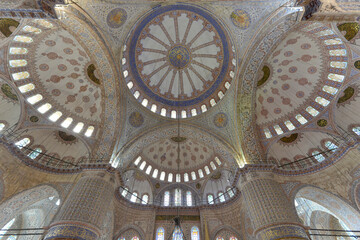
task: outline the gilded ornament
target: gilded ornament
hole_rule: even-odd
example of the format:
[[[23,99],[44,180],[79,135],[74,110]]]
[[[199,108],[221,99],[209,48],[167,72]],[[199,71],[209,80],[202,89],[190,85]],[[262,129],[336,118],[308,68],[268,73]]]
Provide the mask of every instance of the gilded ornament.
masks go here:
[[[130,114],[129,118],[129,122],[131,126],[136,127],[140,127],[144,122],[144,118],[141,113],[137,112],[134,112]]]
[[[257,82],[257,85],[258,87],[262,85],[269,79],[270,75],[270,68],[268,66],[264,65],[262,69],[263,73],[263,75],[261,79]]]
[[[100,79],[97,78],[95,73],[96,69],[95,65],[94,64],[90,64],[87,69],[87,74],[91,81],[92,81],[96,84],[99,85],[101,84]]]
[[[338,103],[343,103],[347,101],[354,95],[355,91],[355,89],[351,87],[346,88],[343,92],[344,94],[344,95],[338,99]]]
[[[327,124],[327,120],[325,119],[320,119],[317,121],[317,125],[320,127],[325,127]]]
[[[231,13],[230,18],[233,24],[237,27],[243,30],[247,29],[249,26],[251,22],[250,16],[247,12],[243,10],[237,9]]]
[[[0,20],[0,31],[4,36],[8,37],[12,34],[13,30],[12,31],[11,27],[16,28],[18,27],[19,23],[19,22],[13,19],[7,18],[3,18],[1,19]]]
[[[360,60],[357,60],[354,64],[355,68],[359,70],[360,70]]]
[[[298,137],[298,133],[293,133],[295,134],[291,134],[290,136],[288,136],[283,137],[279,140],[285,143],[290,143],[294,142],[297,138]]]
[[[213,122],[216,127],[221,128],[225,127],[226,126],[228,122],[228,118],[226,114],[222,112],[218,113],[214,116],[214,118]]]
[[[13,91],[14,90],[10,87],[11,86],[7,84],[3,84],[1,87],[2,92],[9,98],[15,101],[18,101],[18,97],[17,96]]]
[[[30,118],[29,118],[31,122],[38,122],[39,120],[40,119],[36,116],[30,116]]]
[[[116,8],[111,11],[110,12],[107,17],[107,23],[109,27],[114,28],[118,28],[120,27],[126,22],[127,18],[127,13],[124,9],[120,8]]]
[[[353,23],[345,23],[338,26],[339,31],[344,31],[346,32],[344,36],[344,37],[349,41],[355,37],[359,31],[359,24],[355,22],[351,22]]]

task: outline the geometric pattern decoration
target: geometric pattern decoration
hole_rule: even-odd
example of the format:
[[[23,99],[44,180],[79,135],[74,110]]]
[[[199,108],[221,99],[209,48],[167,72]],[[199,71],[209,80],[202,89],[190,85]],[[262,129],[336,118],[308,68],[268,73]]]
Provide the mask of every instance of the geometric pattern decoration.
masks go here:
[[[234,52],[227,33],[220,23],[209,13],[203,9],[189,5],[178,4],[160,7],[150,12],[138,22],[130,34],[124,49],[122,64],[123,75],[131,92],[140,103],[154,112],[166,117],[177,118],[187,118],[205,112],[223,98],[235,74],[236,62],[233,58]]]

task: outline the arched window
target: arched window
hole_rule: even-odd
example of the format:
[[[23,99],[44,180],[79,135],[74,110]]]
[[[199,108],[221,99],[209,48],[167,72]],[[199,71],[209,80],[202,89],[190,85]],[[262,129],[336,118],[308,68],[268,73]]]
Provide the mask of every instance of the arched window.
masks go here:
[[[173,233],[172,240],[183,240],[183,234],[181,230],[178,226],[176,226]]]
[[[193,226],[191,230],[191,240],[200,240],[199,229],[197,226]]]
[[[332,151],[336,151],[336,150],[338,147],[336,144],[330,141],[326,141],[325,143],[325,147],[328,149]]]
[[[319,162],[321,162],[325,160],[325,157],[321,153],[317,151],[313,151],[312,154],[313,157]]]
[[[227,190],[228,193],[230,198],[232,198],[234,196],[234,192],[232,188],[230,187],[228,187]]]
[[[236,237],[232,236],[231,236],[229,240],[238,240]]]
[[[164,229],[165,228],[162,227],[158,228],[156,238],[156,240],[165,240],[164,234],[165,232],[164,233]]]
[[[124,187],[121,194],[123,197],[127,197],[126,196],[128,192],[128,188],[125,187],[125,189]]]
[[[187,191],[186,194],[186,200],[187,206],[192,206],[192,195],[191,191]]]
[[[217,237],[216,240],[224,240],[224,238],[222,237]]]
[[[214,204],[213,195],[211,194],[210,193],[207,197],[208,204]]]
[[[182,200],[181,193],[181,189],[175,189],[175,206],[181,206],[182,204],[181,198]]]
[[[168,182],[172,182],[173,180],[173,174],[171,173],[169,173],[168,178]]]
[[[131,202],[136,202],[137,200],[138,193],[134,192],[133,192],[130,199]]]
[[[189,181],[189,177],[188,173],[184,173],[184,181],[187,182]]]
[[[126,240],[125,237],[122,237],[117,240]]]
[[[19,148],[20,149],[21,149],[29,144],[30,144],[30,139],[28,138],[24,138],[14,144]]]
[[[192,180],[196,180],[196,174],[193,170],[191,173],[191,176]]]
[[[352,131],[359,136],[360,136],[360,127],[356,127],[352,128]]]
[[[221,202],[225,202],[225,198],[223,192],[219,192],[218,195],[220,203]]]
[[[4,123],[0,123],[0,131],[1,131],[5,128],[5,124]]]
[[[139,240],[139,237],[138,236],[134,236],[131,240]]]
[[[39,156],[40,153],[42,153],[42,149],[41,148],[37,148],[35,149],[29,154],[28,155],[29,158],[34,159]]]
[[[169,206],[170,200],[170,192],[169,191],[165,191],[164,196],[164,206]]]
[[[3,235],[7,233],[7,230],[5,229],[10,229],[13,224],[14,224],[15,220],[15,218],[14,218],[8,222],[0,231],[0,234]],[[1,235],[0,238],[1,239],[2,239]],[[8,239],[10,239],[9,237]]]
[[[144,204],[148,204],[149,199],[149,195],[148,194],[144,194],[142,197],[142,202],[140,203]]]

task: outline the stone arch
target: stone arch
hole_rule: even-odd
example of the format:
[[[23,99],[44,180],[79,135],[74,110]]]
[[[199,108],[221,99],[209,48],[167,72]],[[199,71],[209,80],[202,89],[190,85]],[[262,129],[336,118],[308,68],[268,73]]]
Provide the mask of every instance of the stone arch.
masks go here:
[[[122,235],[127,233],[128,232],[133,231],[137,233],[140,240],[146,239],[145,238],[145,234],[143,230],[139,227],[135,225],[126,225],[120,229],[113,239],[116,240],[122,236]]]
[[[216,240],[217,237],[221,235],[224,237],[224,240],[229,240],[230,237],[233,236],[237,238],[238,240],[242,240],[243,239],[241,234],[235,229],[232,227],[227,225],[223,225],[216,228],[212,233],[209,239]]]
[[[313,202],[311,209],[313,211],[317,210],[322,211],[334,216],[344,222],[346,226],[350,229],[356,229],[360,224],[360,212],[355,209],[349,202],[335,195],[320,188],[314,186],[308,185],[303,185],[298,188],[292,193],[292,197],[293,201],[297,198],[305,199]]]
[[[15,195],[8,199],[0,205],[0,226],[3,226],[12,219],[28,209],[33,205],[43,200],[54,196],[56,198],[61,200],[59,192],[53,187],[49,185],[40,185],[33,188],[26,190]]]

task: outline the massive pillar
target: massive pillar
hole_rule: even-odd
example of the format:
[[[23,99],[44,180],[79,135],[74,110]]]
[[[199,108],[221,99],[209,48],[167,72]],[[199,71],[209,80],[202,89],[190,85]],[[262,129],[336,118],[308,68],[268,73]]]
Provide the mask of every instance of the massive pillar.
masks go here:
[[[254,229],[254,233],[257,239],[262,240],[291,239],[309,239],[307,234],[297,215],[294,203],[290,201],[279,183],[274,180],[274,174],[270,171],[250,170],[248,169],[243,171],[240,177],[239,186],[244,199],[246,212],[248,210]]]
[[[79,180],[75,185],[71,192],[64,202],[49,229],[44,239],[68,239],[91,240],[95,240],[100,238],[102,228],[107,214],[113,204],[112,204],[114,192],[114,178],[113,174],[105,170],[88,170],[84,172]]]

